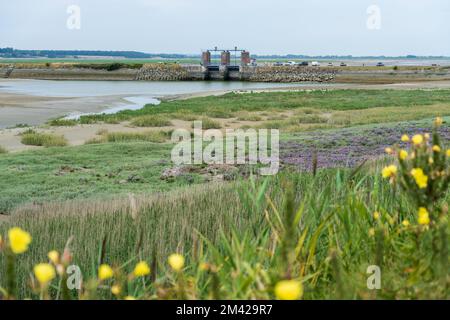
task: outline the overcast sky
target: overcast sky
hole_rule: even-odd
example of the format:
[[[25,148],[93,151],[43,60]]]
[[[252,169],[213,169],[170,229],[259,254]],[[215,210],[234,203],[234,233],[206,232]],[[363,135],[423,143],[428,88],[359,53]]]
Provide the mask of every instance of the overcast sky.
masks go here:
[[[132,50],[159,53],[198,53],[203,49],[216,46],[223,47],[239,46],[256,53],[323,55],[404,55],[408,54],[425,55],[450,55],[450,0],[152,0],[0,0],[0,47],[11,47],[25,49]],[[68,17],[67,8],[71,5],[77,5],[81,10],[81,29],[68,29],[67,24]]]

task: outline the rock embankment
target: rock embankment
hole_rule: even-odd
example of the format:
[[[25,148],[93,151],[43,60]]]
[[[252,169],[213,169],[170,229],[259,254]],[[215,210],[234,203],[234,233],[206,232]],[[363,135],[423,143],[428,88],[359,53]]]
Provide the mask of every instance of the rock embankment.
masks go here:
[[[325,82],[334,80],[338,70],[331,68],[324,68],[293,66],[264,66],[266,67],[246,68],[243,71],[243,78],[248,81],[263,82]]]
[[[190,80],[190,76],[189,71],[185,68],[177,64],[146,64],[136,73],[136,80],[157,81],[175,81]]]

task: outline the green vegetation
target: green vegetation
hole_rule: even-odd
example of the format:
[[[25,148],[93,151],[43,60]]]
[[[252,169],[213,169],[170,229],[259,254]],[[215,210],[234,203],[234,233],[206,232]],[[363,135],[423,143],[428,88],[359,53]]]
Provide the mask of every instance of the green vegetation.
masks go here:
[[[0,213],[8,213],[18,206],[31,203],[38,205],[53,201],[60,201],[73,199],[98,198],[107,198],[112,196],[129,192],[142,193],[155,191],[168,190],[176,186],[189,183],[181,178],[170,184],[160,180],[160,176],[165,167],[170,167],[170,154],[171,144],[156,144],[145,142],[128,142],[126,143],[110,143],[72,147],[61,147],[28,151],[19,153],[2,155],[0,162]]]
[[[141,127],[158,127],[171,126],[171,122],[167,117],[161,116],[145,115],[147,116],[141,116],[136,118],[132,120],[131,125]]]
[[[107,142],[130,142],[141,141],[157,143],[162,143],[167,141],[170,137],[170,132],[166,131],[149,131],[147,132],[132,133],[130,132],[118,132],[108,133],[104,136]]]
[[[0,154],[6,154],[7,152],[7,150],[1,146],[0,147]]]
[[[43,133],[39,133],[32,130],[29,130],[22,134],[21,143],[26,144],[24,145],[41,146],[47,147],[66,146],[68,141],[62,136],[53,134]]]
[[[96,277],[100,264],[110,264],[115,270],[114,278],[84,292],[83,298],[112,298],[111,285],[122,284],[118,299],[130,295],[140,298],[239,299],[269,299],[280,296],[276,289],[281,280],[294,281],[302,290],[303,299],[449,299],[448,280],[448,245],[450,230],[448,215],[449,158],[447,141],[440,142],[437,135],[415,137],[408,150],[392,149],[395,159],[377,159],[352,169],[325,169],[300,172],[286,168],[276,176],[197,185],[203,178],[194,170],[170,180],[161,180],[161,173],[172,166],[168,131],[128,132],[108,132],[102,128],[94,140],[83,146],[50,148],[2,155],[0,161],[0,213],[13,214],[0,222],[0,232],[4,240],[9,228],[17,226],[29,232],[33,238],[28,252],[16,257],[17,267],[14,276],[19,298],[39,297],[29,289],[31,267],[38,263],[48,261],[47,253],[51,250],[63,251],[68,239],[72,239],[69,246],[75,264],[81,268],[85,281]],[[415,121],[437,115],[450,116],[450,90],[374,91],[338,90],[310,92],[239,94],[166,102],[136,111],[125,111],[113,116],[106,115],[83,117],[82,121],[149,121],[182,117],[203,120],[204,128],[220,128],[222,124],[208,117],[231,115],[259,125],[283,128],[283,139],[306,144],[300,131],[327,128],[331,131],[317,131],[317,135],[331,133],[333,139],[341,139],[353,129],[357,134],[362,126],[390,122],[386,127],[399,129],[392,134],[400,133],[400,121]],[[382,286],[380,290],[367,290],[367,266],[378,265],[382,271]],[[126,277],[141,259],[151,265],[151,275],[138,280]],[[176,252],[187,258],[184,267],[177,271],[168,268],[167,257]],[[36,142],[40,134],[28,129],[22,137]],[[59,287],[54,279],[48,293],[54,298]],[[382,135],[360,139],[362,144],[374,139],[386,139]],[[6,279],[5,269],[0,267],[0,279]],[[1,267],[9,256],[0,254]],[[337,128],[352,127],[340,135],[334,133],[345,131]],[[330,144],[339,146],[341,141],[331,140]]]
[[[445,285],[446,263],[438,257],[449,254],[441,247],[445,239],[439,236],[441,230],[450,231],[446,222],[427,230],[418,225],[416,208],[405,193],[395,192],[389,183],[381,180],[380,169],[367,167],[360,171],[342,170],[320,171],[317,175],[288,172],[267,180],[242,182],[219,186],[200,186],[190,190],[180,190],[159,196],[124,199],[113,204],[99,204],[83,202],[50,206],[44,210],[36,209],[35,214],[17,214],[0,227],[0,233],[4,234],[9,227],[18,226],[30,232],[33,238],[29,253],[19,256],[16,275],[19,297],[34,297],[27,287],[30,267],[41,261],[47,261],[47,252],[54,249],[62,252],[69,237],[75,235],[70,245],[74,264],[79,265],[85,278],[96,278],[99,264],[109,264],[124,274],[132,272],[134,265],[140,260],[148,261],[157,278],[165,280],[156,284],[147,284],[147,289],[143,290],[141,281],[134,281],[128,286],[123,287],[123,296],[132,295],[138,298],[148,298],[155,293],[159,299],[188,297],[192,299],[220,298],[225,299],[269,299],[274,297],[274,286],[279,280],[288,278],[298,279],[303,286],[303,299],[449,299],[449,293]],[[186,256],[184,279],[190,278],[183,292],[176,289],[177,276],[169,270],[166,258],[175,251]],[[367,287],[367,267],[376,264],[383,269],[381,290],[370,291]],[[96,297],[113,298],[109,290],[98,289]],[[108,280],[106,286],[113,285],[114,281]],[[93,298],[93,292],[88,292],[88,297]]]
[[[111,120],[120,121],[131,120],[138,117],[152,115],[157,115],[191,121],[200,117],[223,116],[229,117],[238,116],[244,112],[265,112],[274,115],[283,121],[281,125],[292,125],[289,118],[278,113],[291,111],[300,112],[304,110],[308,113],[324,114],[329,115],[328,127],[340,127],[377,122],[383,122],[413,120],[439,115],[444,116],[450,115],[449,103],[450,99],[450,90],[436,90],[432,91],[420,90],[333,90],[329,91],[297,92],[274,92],[239,94],[232,93],[221,96],[204,97],[185,100],[163,102],[157,106],[151,105],[139,110],[126,110],[114,115],[93,115],[81,117],[81,123],[91,123]],[[313,123],[322,122],[322,117],[311,117]],[[297,118],[294,122],[298,124],[303,121]],[[299,118],[303,114],[297,114]],[[297,130],[303,130],[300,126]]]
[[[71,120],[65,119],[59,118],[61,119],[56,119],[50,120],[48,124],[51,126],[74,126],[78,124],[79,123],[75,120]]]

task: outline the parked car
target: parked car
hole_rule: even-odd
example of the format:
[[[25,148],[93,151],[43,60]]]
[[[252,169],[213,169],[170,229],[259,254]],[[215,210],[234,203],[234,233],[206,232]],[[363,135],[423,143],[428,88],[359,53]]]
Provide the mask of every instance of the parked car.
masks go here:
[[[312,61],[314,62],[311,62],[311,66],[320,66],[320,63],[316,61]]]
[[[328,66],[333,66],[333,64],[334,63],[330,62],[329,61]]]
[[[304,61],[299,64],[302,66],[308,66],[309,64],[309,62],[308,61]]]
[[[283,63],[281,62],[276,62],[272,65],[277,66],[283,66]]]
[[[386,65],[384,63],[380,62],[378,62],[376,66],[379,67],[383,67]]]
[[[348,65],[346,63],[342,62],[340,64],[341,67],[345,67]]]

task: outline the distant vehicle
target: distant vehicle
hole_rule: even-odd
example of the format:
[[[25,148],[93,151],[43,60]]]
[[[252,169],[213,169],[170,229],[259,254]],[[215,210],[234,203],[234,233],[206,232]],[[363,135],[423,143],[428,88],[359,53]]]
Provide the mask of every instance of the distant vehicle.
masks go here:
[[[314,62],[311,62],[311,66],[320,66],[320,63],[316,61],[312,61]]]
[[[329,61],[328,66],[333,66],[333,64],[334,63],[330,62]]]
[[[309,65],[308,61],[304,61],[299,64],[302,66],[308,66]]]
[[[439,65],[434,63],[433,65],[432,63],[432,67],[438,67]]]
[[[376,66],[379,67],[383,67],[386,65],[384,63],[380,62],[378,62]]]
[[[341,67],[345,67],[348,65],[346,63],[342,62],[340,64]]]
[[[283,66],[283,63],[281,62],[276,62],[272,65],[277,66]]]
[[[287,64],[291,66],[293,66],[297,65],[297,62],[293,61],[288,61],[288,63]]]

